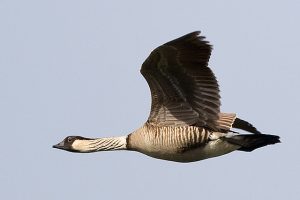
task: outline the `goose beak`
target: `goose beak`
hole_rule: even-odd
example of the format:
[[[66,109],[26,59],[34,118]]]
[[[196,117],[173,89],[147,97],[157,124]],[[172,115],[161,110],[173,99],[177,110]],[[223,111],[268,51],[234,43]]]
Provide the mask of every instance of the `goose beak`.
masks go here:
[[[65,149],[64,145],[64,141],[61,142],[57,144],[52,146],[54,148],[61,149]]]

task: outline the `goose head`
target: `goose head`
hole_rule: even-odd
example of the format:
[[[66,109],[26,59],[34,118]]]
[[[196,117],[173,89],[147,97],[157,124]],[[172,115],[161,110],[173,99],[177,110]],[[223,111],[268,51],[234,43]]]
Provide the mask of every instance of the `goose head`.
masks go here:
[[[93,139],[87,138],[86,138],[79,136],[67,136],[64,140],[59,143],[55,145],[53,145],[53,148],[55,148],[67,151],[74,152],[84,152],[84,149],[83,151],[86,142]]]

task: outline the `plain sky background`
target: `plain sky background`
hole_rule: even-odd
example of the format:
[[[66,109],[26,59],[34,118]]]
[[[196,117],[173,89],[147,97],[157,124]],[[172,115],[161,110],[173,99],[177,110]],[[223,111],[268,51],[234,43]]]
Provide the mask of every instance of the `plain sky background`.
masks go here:
[[[0,131],[1,135],[0,158],[0,198],[17,200],[90,199],[173,199],[232,199],[255,200],[270,199],[277,200],[286,199],[295,200],[300,198],[300,158],[299,154],[300,136],[299,126],[300,82],[300,1],[228,1],[154,1],[44,0],[26,1],[0,0]],[[80,135],[88,137],[106,137],[126,134],[141,126],[147,119],[150,107],[150,92],[147,84],[139,72],[142,63],[154,48],[168,41],[196,30],[201,30],[214,47],[210,61],[210,65],[219,80],[222,98],[222,111],[238,113],[240,117],[252,122],[262,132],[280,135],[283,143],[259,149],[251,153],[235,152],[221,157],[188,164],[184,164],[154,159],[135,152],[102,152],[90,154],[75,154],[51,148],[68,135]]]

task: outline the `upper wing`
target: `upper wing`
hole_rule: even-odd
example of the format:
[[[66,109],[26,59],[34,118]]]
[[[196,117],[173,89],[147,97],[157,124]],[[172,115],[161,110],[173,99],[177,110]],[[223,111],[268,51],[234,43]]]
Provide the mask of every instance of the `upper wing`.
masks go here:
[[[141,72],[147,81],[151,91],[152,100],[151,111],[147,122],[156,124],[158,126],[182,126],[187,125],[204,126],[214,130],[218,130],[218,114],[220,111],[220,100],[218,84],[216,79],[211,69],[207,67],[212,48],[211,45],[207,42],[203,36],[199,36],[200,32],[194,32],[169,42],[155,49],[145,61],[142,66]]]

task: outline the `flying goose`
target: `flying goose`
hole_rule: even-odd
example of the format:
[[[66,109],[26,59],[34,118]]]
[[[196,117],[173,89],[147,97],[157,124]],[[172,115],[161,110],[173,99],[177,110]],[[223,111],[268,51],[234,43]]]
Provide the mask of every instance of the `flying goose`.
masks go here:
[[[141,68],[141,72],[150,87],[152,100],[151,111],[147,121],[138,129],[126,136],[91,139],[79,136],[68,136],[64,140],[52,147],[72,152],[86,153],[91,152],[115,150],[128,150],[140,152],[149,156],[160,159],[179,162],[192,162],[226,154],[236,150],[249,152],[261,147],[272,144],[279,143],[279,136],[263,134],[248,122],[238,118],[235,113],[224,113],[220,112],[220,102],[219,87],[215,75],[208,66],[208,62],[211,54],[212,46],[206,41],[204,36],[200,36],[200,31],[196,31],[164,44],[155,49],[144,62]],[[242,129],[251,133],[249,134],[240,134],[232,130],[232,128]]]

